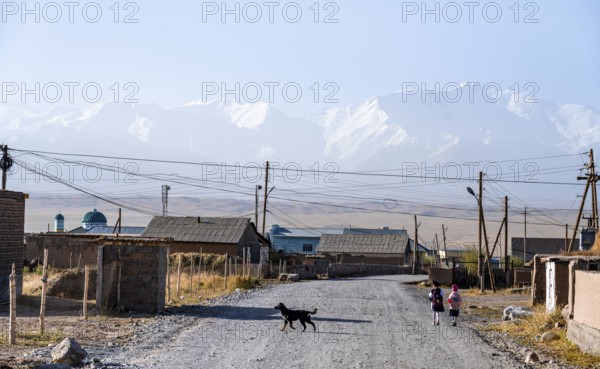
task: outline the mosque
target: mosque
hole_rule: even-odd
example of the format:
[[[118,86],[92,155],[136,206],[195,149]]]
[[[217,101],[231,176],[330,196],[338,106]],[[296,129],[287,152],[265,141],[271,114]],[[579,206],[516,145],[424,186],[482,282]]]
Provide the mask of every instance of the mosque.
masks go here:
[[[102,234],[113,234],[114,227],[108,225],[107,218],[103,213],[94,208],[93,210],[86,213],[81,220],[81,226],[73,229],[67,232],[65,228],[65,217],[59,212],[54,218],[54,232],[57,233],[95,234],[101,235]],[[121,234],[138,235],[142,233],[145,227],[133,227],[121,227]]]

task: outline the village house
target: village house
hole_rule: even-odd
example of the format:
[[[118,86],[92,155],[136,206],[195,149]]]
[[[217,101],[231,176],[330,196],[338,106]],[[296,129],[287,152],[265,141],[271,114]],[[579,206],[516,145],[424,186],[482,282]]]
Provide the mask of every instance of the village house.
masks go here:
[[[385,264],[392,265],[403,265],[405,262],[405,254],[411,250],[410,246],[412,242],[407,235],[381,234],[351,234],[333,235],[323,234],[317,250],[319,254],[328,257],[335,258],[336,262],[351,263]]]
[[[250,248],[251,263],[259,263],[262,255],[264,263],[270,245],[269,241],[258,233],[254,224],[249,218],[188,217],[155,216],[150,222],[140,237],[161,238],[171,238],[173,242],[169,243],[169,253],[208,253],[236,255],[242,257],[244,248]]]

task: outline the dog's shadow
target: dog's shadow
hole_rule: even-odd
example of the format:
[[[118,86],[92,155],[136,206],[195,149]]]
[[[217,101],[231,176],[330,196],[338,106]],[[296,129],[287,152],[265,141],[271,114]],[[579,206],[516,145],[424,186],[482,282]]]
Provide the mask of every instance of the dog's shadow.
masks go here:
[[[174,309],[170,312],[175,315],[183,315],[201,318],[212,318],[233,320],[254,321],[281,321],[282,319],[280,312],[272,307],[251,307],[241,306],[219,305],[204,306],[196,305],[194,306],[188,306],[183,309]],[[359,324],[372,323],[371,320],[332,318],[323,315],[327,314],[320,309],[319,312],[311,317],[314,322],[349,323]]]

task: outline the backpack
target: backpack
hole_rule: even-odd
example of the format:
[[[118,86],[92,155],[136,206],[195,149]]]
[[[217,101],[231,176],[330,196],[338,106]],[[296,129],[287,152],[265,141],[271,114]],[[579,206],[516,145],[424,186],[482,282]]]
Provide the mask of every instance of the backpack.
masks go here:
[[[433,298],[432,299],[433,308],[437,311],[439,309],[443,309],[443,301],[440,288],[433,288],[432,291]]]

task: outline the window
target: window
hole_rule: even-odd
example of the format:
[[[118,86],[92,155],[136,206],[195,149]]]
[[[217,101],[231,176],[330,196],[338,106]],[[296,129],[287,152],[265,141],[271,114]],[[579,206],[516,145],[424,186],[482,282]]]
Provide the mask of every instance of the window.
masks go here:
[[[311,244],[303,244],[303,252],[313,252],[313,245]]]

